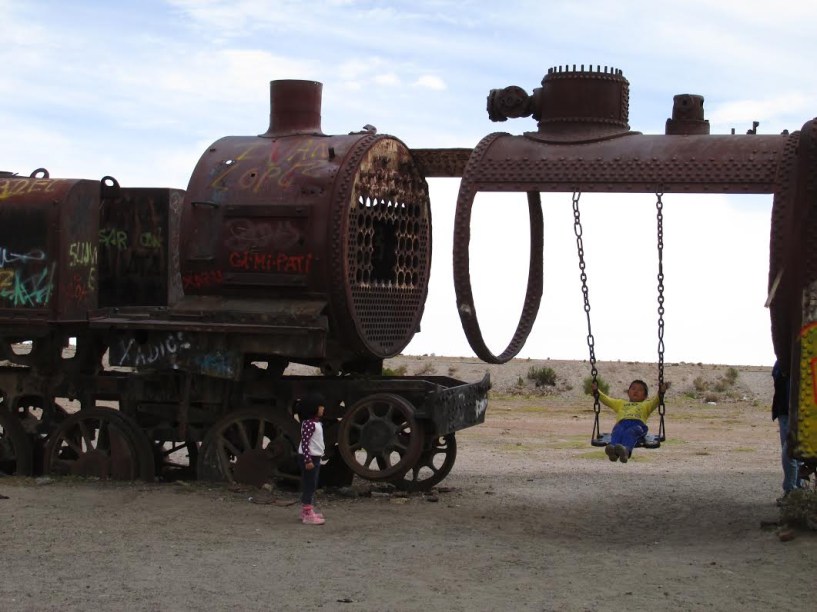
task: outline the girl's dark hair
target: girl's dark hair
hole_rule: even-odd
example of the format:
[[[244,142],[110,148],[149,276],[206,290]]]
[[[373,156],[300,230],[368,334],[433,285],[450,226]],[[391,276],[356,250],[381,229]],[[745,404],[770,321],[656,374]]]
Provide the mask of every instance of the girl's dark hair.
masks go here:
[[[303,421],[315,417],[318,411],[319,406],[325,406],[325,399],[323,395],[318,392],[309,392],[300,399],[296,405],[296,411],[301,421]]]
[[[643,380],[637,379],[633,380],[630,386],[634,384],[639,384],[643,387],[645,392],[645,396],[649,396],[648,386],[647,385]]]

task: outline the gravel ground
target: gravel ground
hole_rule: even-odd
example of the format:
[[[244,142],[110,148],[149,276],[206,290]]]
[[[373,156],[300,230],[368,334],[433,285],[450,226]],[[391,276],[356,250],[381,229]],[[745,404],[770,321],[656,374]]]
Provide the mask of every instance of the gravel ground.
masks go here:
[[[638,449],[628,464],[613,463],[589,443],[593,408],[579,388],[588,368],[583,362],[513,362],[499,371],[476,360],[402,357],[390,362],[389,368],[407,364],[409,375],[425,369],[471,381],[491,369],[495,384],[485,424],[458,433],[458,459],[450,476],[431,494],[401,494],[357,479],[350,491],[321,491],[318,502],[328,521],[321,527],[300,525],[294,491],[190,484],[117,483],[81,480],[0,478],[0,534],[5,562],[0,578],[0,609],[5,610],[396,610],[578,610],[627,609],[730,610],[811,609],[815,597],[808,577],[817,565],[817,540],[812,532],[790,532],[776,526],[780,476],[778,436],[769,415],[770,369],[736,367],[739,376],[717,401],[695,396],[695,388],[724,379],[729,367],[683,364],[667,366],[667,378],[675,383],[667,398],[667,441],[657,450]],[[634,377],[650,379],[651,365],[614,363],[599,368],[614,394]],[[530,366],[553,368],[559,380],[555,388],[537,389],[524,380]],[[509,395],[521,376],[525,393]]]

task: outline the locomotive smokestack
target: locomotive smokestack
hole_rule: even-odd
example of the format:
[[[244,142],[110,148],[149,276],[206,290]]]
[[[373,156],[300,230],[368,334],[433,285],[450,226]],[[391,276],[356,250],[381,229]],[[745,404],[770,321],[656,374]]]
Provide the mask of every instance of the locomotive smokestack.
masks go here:
[[[322,83],[313,81],[301,80],[275,80],[270,82],[270,126],[264,137],[274,137],[303,134],[323,135],[321,128],[321,111]]]

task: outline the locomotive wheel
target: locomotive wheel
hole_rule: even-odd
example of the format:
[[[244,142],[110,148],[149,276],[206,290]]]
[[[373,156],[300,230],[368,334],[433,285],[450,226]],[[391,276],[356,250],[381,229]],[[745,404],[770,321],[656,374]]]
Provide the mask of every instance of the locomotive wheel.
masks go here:
[[[195,478],[199,451],[198,443],[191,438],[183,442],[175,440],[159,440],[154,442],[153,451],[157,474],[162,480],[170,481]]]
[[[15,413],[18,420],[31,441],[33,449],[33,475],[41,475],[43,471],[43,459],[48,436],[55,430],[58,425],[68,417],[68,412],[56,402],[40,396],[25,396],[17,399]]]
[[[112,411],[124,420],[131,430],[131,437],[137,449],[137,453],[139,474],[139,479],[151,482],[155,480],[156,474],[156,466],[153,448],[150,440],[147,435],[133,418],[117,410]]]
[[[47,399],[41,396],[25,396],[17,398],[16,405],[12,408],[26,432],[44,439],[68,416],[68,412],[52,399]]]
[[[414,406],[402,397],[392,394],[383,393],[369,396],[356,403],[341,421],[338,439],[338,448],[344,460],[355,473],[369,480],[383,480],[401,476],[419,460],[422,449],[423,434],[421,425],[414,419]]]
[[[408,491],[427,491],[442,481],[450,472],[455,462],[457,451],[455,434],[451,433],[444,436],[427,437],[424,443],[424,447],[419,459],[405,474],[402,478],[397,478],[392,481],[398,488]]]
[[[109,408],[96,407],[79,411],[65,419],[49,437],[44,456],[44,470],[46,474],[88,476],[117,480],[154,479],[154,464],[151,446],[146,436],[131,419],[117,410]]]
[[[204,480],[248,484],[260,487],[269,481],[283,479],[297,482],[300,478],[296,460],[297,424],[291,417],[281,415],[267,408],[248,408],[228,414],[212,426],[206,435],[199,451],[197,467],[198,478]]]
[[[33,468],[33,451],[31,441],[16,416],[0,407],[0,472],[7,475],[31,476]]]

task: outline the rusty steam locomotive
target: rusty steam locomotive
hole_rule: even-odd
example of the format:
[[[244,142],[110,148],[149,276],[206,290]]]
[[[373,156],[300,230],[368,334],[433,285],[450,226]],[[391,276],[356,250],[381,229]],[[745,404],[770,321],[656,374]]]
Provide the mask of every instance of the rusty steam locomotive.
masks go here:
[[[418,330],[426,299],[431,259],[431,215],[427,183],[404,143],[371,129],[340,136],[323,135],[320,123],[321,84],[309,81],[271,82],[271,124],[264,135],[218,139],[202,156],[186,190],[122,187],[110,176],[99,181],[54,179],[42,168],[26,179],[8,173],[0,178],[0,326],[0,388],[2,392],[0,466],[4,472],[91,475],[124,479],[185,476],[260,484],[272,479],[297,479],[298,426],[292,406],[308,390],[320,390],[328,400],[325,481],[340,484],[350,482],[354,473],[371,480],[389,480],[409,489],[429,488],[446,476],[456,459],[455,431],[484,421],[490,378],[470,384],[444,376],[383,377],[382,360],[401,352]],[[322,376],[284,375],[290,362],[320,367]]]
[[[321,84],[309,81],[272,81],[269,130],[258,136],[222,138],[203,153],[185,190],[122,187],[110,176],[99,181],[52,179],[41,168],[27,178],[0,174],[0,360],[0,471],[21,473],[71,473],[131,479],[178,475],[260,484],[271,479],[295,479],[297,428],[292,406],[305,391],[317,388],[328,398],[326,480],[342,484],[356,475],[413,489],[431,488],[448,474],[456,458],[455,431],[484,422],[490,379],[470,383],[439,376],[399,377],[381,375],[383,359],[400,353],[417,331],[425,305],[431,260],[431,213],[426,177],[462,177],[454,226],[454,283],[462,326],[474,352],[486,362],[504,363],[521,350],[537,316],[542,293],[542,191],[573,192],[576,219],[579,193],[587,191],[657,193],[659,220],[662,193],[773,193],[768,301],[775,354],[792,379],[790,412],[794,455],[817,465],[817,189],[817,119],[792,132],[711,135],[701,95],[677,94],[663,135],[644,135],[629,128],[629,84],[618,68],[552,67],[531,95],[516,86],[490,91],[487,110],[492,121],[533,116],[538,129],[518,135],[493,132],[471,149],[408,149],[402,141],[369,128],[341,136],[323,135],[320,124]],[[506,349],[495,356],[483,341],[469,280],[470,215],[475,196],[482,191],[525,193],[529,206],[531,254],[527,290],[517,329]],[[287,374],[291,363],[320,367],[320,377]]]

